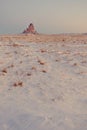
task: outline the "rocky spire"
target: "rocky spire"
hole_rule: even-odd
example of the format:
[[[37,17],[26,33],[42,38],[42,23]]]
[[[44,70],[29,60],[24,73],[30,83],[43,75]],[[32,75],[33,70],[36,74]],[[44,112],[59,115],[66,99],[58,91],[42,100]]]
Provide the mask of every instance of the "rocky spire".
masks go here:
[[[25,28],[27,29],[22,32],[25,33],[37,34],[37,31],[36,31],[34,26],[31,22],[29,26],[27,27],[29,28]]]

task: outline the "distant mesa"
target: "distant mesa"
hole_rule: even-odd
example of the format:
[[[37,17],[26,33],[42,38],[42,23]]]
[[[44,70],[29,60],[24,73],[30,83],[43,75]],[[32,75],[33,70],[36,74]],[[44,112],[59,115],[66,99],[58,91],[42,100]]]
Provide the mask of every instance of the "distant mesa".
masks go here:
[[[37,31],[36,31],[34,26],[33,23],[29,23],[31,24],[22,32],[25,34],[29,34],[27,33],[32,34],[37,34]]]

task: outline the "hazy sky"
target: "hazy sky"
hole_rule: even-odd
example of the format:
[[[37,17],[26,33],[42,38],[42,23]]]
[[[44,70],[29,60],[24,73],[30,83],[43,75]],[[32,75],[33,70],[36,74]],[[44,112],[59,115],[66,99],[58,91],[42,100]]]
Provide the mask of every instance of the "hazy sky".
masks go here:
[[[87,0],[0,0],[0,34],[17,33],[19,33],[23,31],[31,22],[34,23],[35,26],[38,32],[43,33],[66,33],[78,33],[87,32]]]

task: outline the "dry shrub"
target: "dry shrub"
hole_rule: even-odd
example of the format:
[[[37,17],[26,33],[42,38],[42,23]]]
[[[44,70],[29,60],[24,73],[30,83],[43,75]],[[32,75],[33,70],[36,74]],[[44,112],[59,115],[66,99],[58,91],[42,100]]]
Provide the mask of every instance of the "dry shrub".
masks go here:
[[[87,63],[87,61],[83,61],[80,63]]]
[[[75,63],[74,62],[73,66],[77,66],[79,64]]]
[[[15,87],[23,87],[23,82],[21,81],[17,82],[16,82],[12,85]]]
[[[42,70],[43,73],[47,73],[47,71],[46,70]]]
[[[87,44],[87,42],[84,42],[84,44]]]
[[[36,67],[34,66],[30,69],[35,70],[36,70]]]
[[[13,68],[14,66],[12,63],[9,67],[8,65],[8,68]]]
[[[7,73],[7,69],[5,67],[2,71],[3,73]]]
[[[58,62],[61,60],[59,59],[54,60],[57,62]]]
[[[63,43],[65,40],[66,39],[62,39]]]
[[[43,53],[47,51],[44,49],[39,50],[42,52],[40,53]]]
[[[46,64],[45,63],[44,61],[38,60],[38,62],[42,65]]]
[[[15,43],[14,42],[13,47],[17,47],[19,45]]]
[[[18,82],[18,86],[22,87],[23,86],[23,82]]]
[[[20,61],[20,64],[24,62],[22,61]]]
[[[14,83],[13,86],[16,87],[19,85],[16,83]]]
[[[27,73],[27,76],[31,76],[32,74],[31,73]]]

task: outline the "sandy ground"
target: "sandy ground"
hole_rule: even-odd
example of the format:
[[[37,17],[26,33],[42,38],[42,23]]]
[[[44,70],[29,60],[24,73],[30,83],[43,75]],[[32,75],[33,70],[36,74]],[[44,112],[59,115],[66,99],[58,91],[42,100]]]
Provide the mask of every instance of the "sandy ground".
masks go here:
[[[6,41],[11,42],[12,41],[27,42],[32,42],[39,43],[43,43],[47,42],[45,43],[54,42],[62,42],[66,43],[70,42],[77,43],[81,43],[86,44],[87,42],[87,35],[75,34],[63,34],[55,35],[57,34],[53,35],[49,35],[39,34],[35,35],[31,34],[19,34],[17,35],[0,35],[0,40],[2,41]]]
[[[13,36],[0,36],[0,130],[87,130],[87,36],[79,35],[57,35],[53,36],[47,35],[48,36],[42,35],[31,35],[27,36],[17,35]]]

